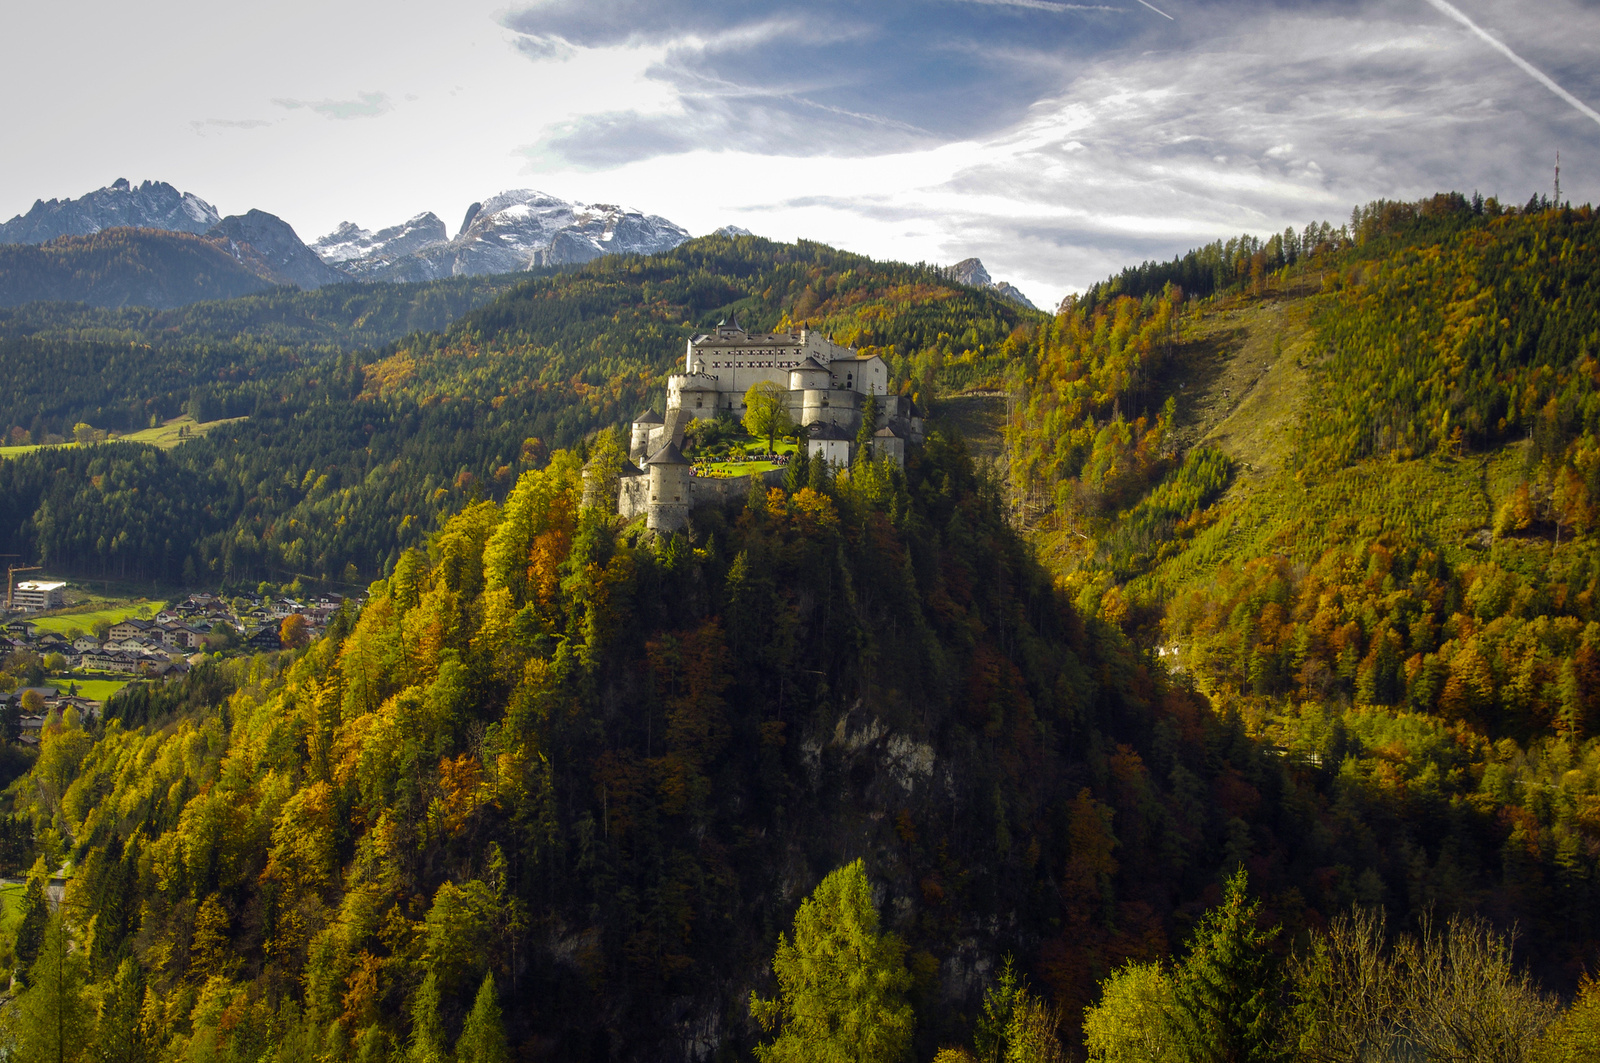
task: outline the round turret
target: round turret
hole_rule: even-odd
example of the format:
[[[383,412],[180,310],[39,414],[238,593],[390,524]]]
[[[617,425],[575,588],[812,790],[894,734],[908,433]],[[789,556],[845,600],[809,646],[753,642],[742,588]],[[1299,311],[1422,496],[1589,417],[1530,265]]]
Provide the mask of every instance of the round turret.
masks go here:
[[[647,511],[647,528],[668,533],[686,528],[691,504],[692,466],[674,443],[669,443],[650,457],[648,465],[649,485],[649,501]]]
[[[792,368],[789,373],[789,390],[796,391],[827,390],[830,386],[830,371],[812,358],[808,357],[798,365]]]
[[[632,423],[631,428],[629,455],[632,460],[640,461],[649,453],[652,431],[661,429],[664,423],[662,417],[652,410],[647,410],[636,417]]]

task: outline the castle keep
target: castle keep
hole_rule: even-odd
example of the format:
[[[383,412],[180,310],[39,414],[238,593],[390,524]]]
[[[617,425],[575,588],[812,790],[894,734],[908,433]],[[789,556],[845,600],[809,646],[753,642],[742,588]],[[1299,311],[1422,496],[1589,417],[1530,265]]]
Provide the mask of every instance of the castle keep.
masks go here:
[[[862,355],[810,329],[775,333],[748,333],[734,317],[709,332],[688,339],[683,372],[669,376],[665,416],[647,410],[631,424],[630,458],[639,465],[624,468],[618,508],[625,517],[646,513],[649,528],[670,531],[682,528],[694,506],[740,497],[748,490],[748,479],[697,477],[681,450],[685,429],[697,419],[713,419],[720,413],[739,419],[744,416],[744,394],[758,382],[771,381],[784,390],[791,419],[807,429],[808,456],[843,465],[850,461],[868,397],[875,395],[879,411],[871,448],[878,457],[904,462],[906,444],[922,439],[922,421],[909,397],[888,394],[889,368],[878,355]],[[767,473],[776,483],[782,473]]]

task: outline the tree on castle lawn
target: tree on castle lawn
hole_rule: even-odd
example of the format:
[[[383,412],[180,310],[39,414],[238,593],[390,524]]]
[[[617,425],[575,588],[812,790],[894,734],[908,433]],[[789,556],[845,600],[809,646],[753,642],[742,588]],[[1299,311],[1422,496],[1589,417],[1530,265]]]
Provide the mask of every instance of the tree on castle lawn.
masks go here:
[[[747,432],[754,437],[767,437],[769,454],[773,451],[776,436],[792,431],[794,425],[787,406],[787,392],[774,381],[761,381],[752,386],[745,394],[744,401],[746,409],[743,422]]]
[[[766,1031],[778,1033],[773,1042],[756,1048],[759,1063],[897,1063],[909,1056],[915,1013],[905,998],[912,979],[904,963],[905,944],[893,933],[878,933],[879,919],[871,897],[871,887],[860,859],[829,874],[800,908],[794,919],[793,938],[781,934],[773,964],[780,990],[776,1000],[751,996],[752,1014]]]

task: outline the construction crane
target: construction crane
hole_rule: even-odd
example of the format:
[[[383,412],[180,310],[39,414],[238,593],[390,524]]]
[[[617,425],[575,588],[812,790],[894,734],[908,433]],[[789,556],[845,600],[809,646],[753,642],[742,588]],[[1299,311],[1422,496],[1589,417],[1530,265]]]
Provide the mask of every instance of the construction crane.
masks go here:
[[[8,574],[6,594],[6,611],[9,615],[13,608],[14,576],[19,573],[41,570],[42,566],[9,566],[7,570]]]

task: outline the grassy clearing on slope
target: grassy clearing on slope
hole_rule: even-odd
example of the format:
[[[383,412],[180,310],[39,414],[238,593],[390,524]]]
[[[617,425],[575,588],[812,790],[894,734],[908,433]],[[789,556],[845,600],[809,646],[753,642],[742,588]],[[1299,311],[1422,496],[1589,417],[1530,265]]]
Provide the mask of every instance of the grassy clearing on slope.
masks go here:
[[[75,629],[89,634],[97,621],[102,619],[113,625],[136,614],[151,618],[165,608],[166,602],[159,600],[138,599],[130,601],[110,602],[101,599],[89,602],[90,608],[59,612],[35,618],[31,618],[40,632],[51,631],[64,635],[70,630]]]
[[[182,442],[208,433],[216,428],[244,421],[246,417],[229,418],[200,423],[186,414],[166,421],[160,426],[118,437],[116,441],[150,444],[162,449],[172,449]]]
[[[108,442],[128,442],[152,445],[164,450],[169,450],[186,441],[208,433],[216,428],[244,421],[246,417],[229,418],[200,423],[186,414],[167,421],[156,427],[144,429],[137,432],[112,436]],[[71,448],[83,445],[75,441],[56,444],[39,444],[0,447],[0,460],[21,456],[46,448]]]
[[[97,679],[88,679],[65,677],[45,679],[46,684],[64,692],[75,686],[77,690],[77,696],[100,702],[106,702],[118,691],[128,684],[129,680]]]
[[[25,882],[0,886],[0,933],[15,933],[16,928],[21,919],[21,908],[27,889]]]
[[[0,460],[22,456],[43,449],[72,448],[80,445],[74,442],[73,443],[51,444],[37,444],[18,446],[8,446],[0,447]]]
[[[1209,577],[1220,565],[1240,565],[1255,557],[1278,555],[1306,564],[1340,541],[1375,537],[1384,530],[1395,530],[1433,544],[1450,565],[1469,563],[1481,545],[1478,537],[1492,522],[1492,502],[1485,486],[1507,477],[1520,463],[1520,454],[1507,450],[1484,459],[1437,458],[1424,461],[1370,463],[1345,469],[1307,489],[1285,470],[1258,481],[1241,481],[1220,505],[1218,520],[1195,537],[1189,548],[1129,586],[1134,595],[1166,597],[1188,583]]]

